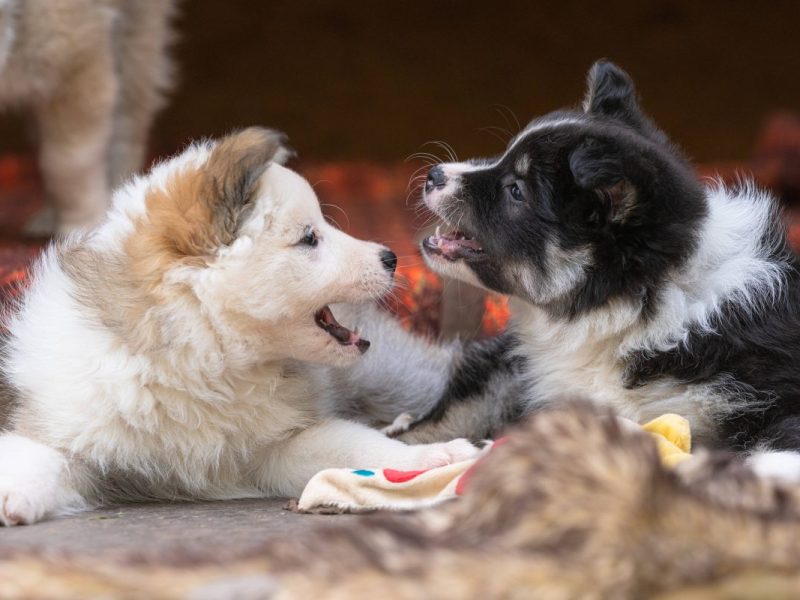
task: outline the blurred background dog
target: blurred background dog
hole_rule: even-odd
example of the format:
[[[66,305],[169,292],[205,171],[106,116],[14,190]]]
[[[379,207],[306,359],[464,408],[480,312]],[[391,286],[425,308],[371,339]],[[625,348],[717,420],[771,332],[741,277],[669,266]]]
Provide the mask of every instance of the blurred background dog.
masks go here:
[[[164,93],[172,82],[172,70],[166,51],[170,38],[169,20],[175,0],[0,0],[0,106],[26,108],[33,114],[39,140],[39,163],[49,207],[27,225],[33,234],[66,233],[78,227],[94,224],[102,218],[108,205],[111,189],[143,166],[147,136],[154,116],[163,103]]]

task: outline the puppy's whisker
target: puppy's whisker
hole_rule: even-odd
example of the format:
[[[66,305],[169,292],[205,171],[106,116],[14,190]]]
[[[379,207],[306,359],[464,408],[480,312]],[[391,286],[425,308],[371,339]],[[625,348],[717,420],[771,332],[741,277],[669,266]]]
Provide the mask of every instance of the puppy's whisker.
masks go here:
[[[414,171],[411,175],[409,179],[411,181],[415,180],[418,177],[426,177],[425,171],[429,170],[429,165],[423,165]]]
[[[514,112],[511,108],[504,104],[499,104],[494,104],[497,111],[506,122],[509,128],[514,127],[515,131],[519,132],[522,128],[519,120]],[[513,123],[510,121],[509,116],[513,119]]]
[[[488,133],[503,143],[504,146],[508,144],[509,140],[512,136],[512,134],[506,130],[502,128],[490,126],[488,127],[479,128],[479,131],[483,132]],[[507,136],[505,138],[497,132],[499,131]]]
[[[452,146],[445,142],[440,140],[436,140],[427,142],[422,146],[429,145],[434,145],[443,149],[448,159],[452,162],[458,162],[457,156]]]
[[[330,215],[324,215],[325,220],[336,228],[340,230],[342,229],[338,222]]]
[[[319,203],[322,208],[326,207],[338,210],[343,215],[346,220],[348,230],[349,230],[351,223],[348,215],[346,211],[338,205],[330,203]],[[338,227],[338,222],[336,226]]]
[[[422,159],[432,161],[430,164],[439,164],[445,162],[438,155],[428,152],[416,152],[406,157],[405,162],[417,159]]]
[[[414,196],[420,195],[419,201],[415,204],[418,206],[420,205],[424,207],[424,203],[421,200],[421,191],[424,184],[416,184],[414,188],[409,190],[406,196],[405,201],[405,205],[408,206],[410,199]]]
[[[426,174],[414,175],[411,179],[410,179],[406,189],[407,192],[412,191],[417,191],[418,189],[422,189],[427,178]]]

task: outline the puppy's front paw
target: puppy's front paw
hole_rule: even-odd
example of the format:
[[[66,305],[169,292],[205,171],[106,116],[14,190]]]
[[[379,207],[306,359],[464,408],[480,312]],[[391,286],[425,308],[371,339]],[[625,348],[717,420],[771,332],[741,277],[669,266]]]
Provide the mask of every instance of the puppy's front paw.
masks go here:
[[[66,462],[63,456],[55,450],[24,437],[13,434],[0,435],[0,525],[9,526],[35,523],[47,517],[80,507],[83,501],[76,491],[62,482],[66,469]]]
[[[11,492],[5,493],[0,492],[0,522],[4,526],[10,526],[31,524],[42,519],[45,511],[43,504],[25,496],[23,494]]]
[[[428,469],[438,467],[476,458],[481,454],[482,450],[478,448],[465,439],[457,439],[444,443],[440,443],[418,446],[421,454],[420,459],[421,463],[420,468]]]
[[[416,417],[410,413],[404,412],[397,416],[391,424],[381,429],[381,432],[388,437],[396,437],[401,434],[407,432],[410,428],[412,424],[416,421]]]

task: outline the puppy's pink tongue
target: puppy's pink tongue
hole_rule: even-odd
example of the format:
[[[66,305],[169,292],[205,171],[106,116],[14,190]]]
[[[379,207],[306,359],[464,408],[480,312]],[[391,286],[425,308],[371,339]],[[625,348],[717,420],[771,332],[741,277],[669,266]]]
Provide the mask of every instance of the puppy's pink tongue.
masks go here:
[[[444,236],[438,238],[437,244],[444,252],[453,253],[462,248],[466,248],[476,250],[481,250],[482,248],[478,241],[470,238],[452,238]]]
[[[315,314],[315,321],[318,326],[334,338],[340,344],[346,346],[356,346],[360,353],[365,353],[370,346],[370,342],[362,338],[354,331],[350,330],[338,323],[329,307],[325,306]]]

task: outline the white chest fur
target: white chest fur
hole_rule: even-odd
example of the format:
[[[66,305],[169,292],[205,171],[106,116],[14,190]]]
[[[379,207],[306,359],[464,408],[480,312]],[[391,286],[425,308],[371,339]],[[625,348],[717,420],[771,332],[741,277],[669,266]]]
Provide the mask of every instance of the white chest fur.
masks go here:
[[[224,489],[228,495],[242,484],[251,461],[258,460],[257,454],[317,417],[304,378],[273,366],[250,370],[246,376],[215,377],[214,352],[206,365],[198,362],[197,354],[183,356],[172,347],[169,352],[134,355],[107,329],[75,301],[71,285],[52,256],[42,261],[40,277],[29,292],[24,309],[15,317],[6,368],[12,382],[20,390],[24,401],[17,419],[17,428],[31,437],[89,462],[102,470],[124,470],[159,476],[198,495],[214,495],[213,489]],[[177,372],[186,376],[178,380],[168,374]],[[176,370],[175,360],[187,362]],[[52,343],[54,332],[58,332],[58,344]]]
[[[711,427],[718,410],[718,403],[711,385],[686,385],[669,377],[639,387],[629,388],[624,385],[623,349],[625,345],[625,333],[605,334],[598,329],[606,329],[627,331],[624,321],[633,320],[629,312],[620,310],[615,316],[606,315],[606,319],[619,319],[618,323],[583,321],[572,323],[554,322],[542,311],[532,307],[521,308],[516,306],[516,326],[521,342],[521,350],[528,361],[532,408],[562,400],[589,400],[596,404],[610,408],[620,415],[643,423],[664,413],[679,413],[691,421],[695,434],[704,437]]]

